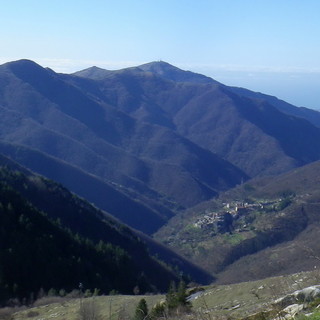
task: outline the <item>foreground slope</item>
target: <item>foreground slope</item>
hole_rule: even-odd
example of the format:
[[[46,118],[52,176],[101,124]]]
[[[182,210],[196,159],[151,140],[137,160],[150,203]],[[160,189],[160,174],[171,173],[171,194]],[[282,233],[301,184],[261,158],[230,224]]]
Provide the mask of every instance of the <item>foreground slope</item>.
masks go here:
[[[308,319],[302,315],[308,314],[308,318],[317,319],[319,315],[317,307],[318,295],[319,271],[303,272],[289,276],[274,277],[262,280],[246,282],[229,285],[214,285],[195,289],[201,290],[190,296],[192,307],[191,312],[187,315],[180,315],[180,319],[187,318],[191,320],[216,318],[248,319],[274,319],[280,314],[288,317],[295,314],[300,318]],[[95,315],[104,318],[118,318],[121,309],[121,317],[130,318],[135,314],[135,310],[141,299],[145,299],[150,311],[151,307],[164,300],[165,295],[146,295],[142,296],[124,295],[110,295],[83,299],[85,305],[94,306]],[[0,309],[2,315],[13,313],[11,318],[15,320],[30,318],[32,316],[45,320],[60,316],[70,320],[78,320],[80,300],[54,297],[55,303],[47,304],[48,298],[36,302],[33,307],[17,312],[13,309]],[[294,308],[284,308],[295,302]],[[279,297],[282,303],[274,303]],[[175,315],[167,318],[168,319],[176,318]],[[295,313],[300,310],[300,314]]]

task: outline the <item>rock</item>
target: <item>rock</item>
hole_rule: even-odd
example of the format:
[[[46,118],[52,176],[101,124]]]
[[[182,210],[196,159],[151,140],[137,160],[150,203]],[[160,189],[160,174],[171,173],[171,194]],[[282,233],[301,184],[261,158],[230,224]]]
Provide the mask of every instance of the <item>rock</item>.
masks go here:
[[[302,301],[309,302],[314,300],[319,297],[320,297],[320,287],[319,285],[317,286],[313,286],[305,288],[294,293],[298,301]]]
[[[294,304],[286,307],[282,312],[285,313],[284,316],[286,319],[290,319],[296,316],[299,312],[303,310],[303,304]]]
[[[283,307],[295,304],[298,302],[310,302],[314,300],[319,297],[320,297],[320,285],[315,285],[317,286],[312,286],[305,288],[301,290],[298,290],[291,294],[285,296],[276,300],[275,300],[274,304]]]

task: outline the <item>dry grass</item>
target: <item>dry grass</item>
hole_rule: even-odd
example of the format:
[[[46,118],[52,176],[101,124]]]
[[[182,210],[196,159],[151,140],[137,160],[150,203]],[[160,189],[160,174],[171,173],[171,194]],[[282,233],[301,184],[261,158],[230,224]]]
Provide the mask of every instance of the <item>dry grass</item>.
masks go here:
[[[94,319],[109,319],[114,320],[122,318],[123,319],[131,319],[137,304],[141,298],[146,299],[147,303],[150,308],[165,297],[161,295],[151,296],[132,296],[117,295],[113,296],[101,296],[81,299],[58,298],[59,302],[53,300],[54,303],[43,304],[44,300],[42,298],[38,306],[19,312],[13,314],[13,320],[23,320],[27,319],[34,320],[50,320],[54,319],[61,320],[74,320],[85,319],[82,317],[87,315],[91,317],[94,315]]]
[[[219,317],[226,317],[239,319],[271,308],[271,303],[276,299],[284,295],[311,285],[319,284],[316,280],[319,275],[317,270],[312,272],[306,272],[285,276],[274,277],[256,281],[244,282],[236,284],[215,286],[207,287],[203,295],[193,302],[193,312],[209,314],[212,318]]]
[[[319,275],[319,271],[314,271],[295,274],[288,276],[275,277],[257,281],[246,282],[229,285],[216,285],[205,287],[205,291],[196,299],[192,301],[192,313],[188,315],[174,315],[170,318],[196,320],[236,319],[240,319],[259,312],[268,310],[274,300],[284,295],[311,285],[318,284]],[[81,303],[91,307],[87,310],[95,311],[90,313],[94,320],[131,320],[138,302],[141,298],[145,299],[150,310],[154,305],[164,299],[164,295],[144,296],[134,296],[117,295],[113,296],[101,296],[83,299],[61,299],[61,302],[38,306],[30,309],[20,311],[13,314],[12,320],[50,320],[54,319],[61,320],[77,320],[81,319],[80,309]],[[11,318],[0,318],[1,319],[7,320]]]

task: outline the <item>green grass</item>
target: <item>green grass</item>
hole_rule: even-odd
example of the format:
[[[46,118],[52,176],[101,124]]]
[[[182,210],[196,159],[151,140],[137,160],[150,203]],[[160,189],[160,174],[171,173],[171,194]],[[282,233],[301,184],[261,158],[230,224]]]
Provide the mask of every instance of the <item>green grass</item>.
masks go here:
[[[320,311],[317,311],[313,313],[312,314],[307,316],[305,315],[300,316],[296,319],[299,320],[320,320]]]
[[[224,240],[231,245],[236,245],[240,243],[247,238],[244,234],[236,233],[232,233],[234,234],[224,234],[223,237]]]

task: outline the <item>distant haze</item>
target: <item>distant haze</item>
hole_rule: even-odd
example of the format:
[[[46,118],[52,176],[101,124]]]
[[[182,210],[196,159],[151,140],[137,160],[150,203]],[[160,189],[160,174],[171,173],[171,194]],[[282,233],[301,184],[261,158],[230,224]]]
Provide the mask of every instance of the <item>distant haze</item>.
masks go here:
[[[289,103],[299,107],[304,107],[317,110],[320,110],[320,70],[315,69],[283,68],[271,68],[260,66],[254,66],[250,67],[246,66],[226,65],[192,65],[175,63],[178,67],[205,75],[214,79],[228,86],[242,87],[254,91],[274,96]]]
[[[54,1],[20,0],[22,1],[1,1],[0,24],[0,38],[1,44],[0,63],[22,59],[29,59],[58,72],[70,73],[94,66],[113,70],[141,64],[161,59],[184,70],[202,73],[226,84],[238,86],[274,95],[295,105],[319,110],[320,54],[320,45],[319,41],[320,27],[319,17],[320,0],[283,0],[256,1],[250,0],[202,0],[197,2],[189,0],[134,1],[130,0],[108,1],[97,0],[87,1],[80,0]]]
[[[236,71],[214,70],[202,70],[205,75],[213,78],[218,81],[231,86],[243,87],[251,90],[260,92],[278,97],[280,99],[299,107],[304,107],[312,109],[320,110],[320,73],[292,72],[288,73],[284,72],[262,72]]]

